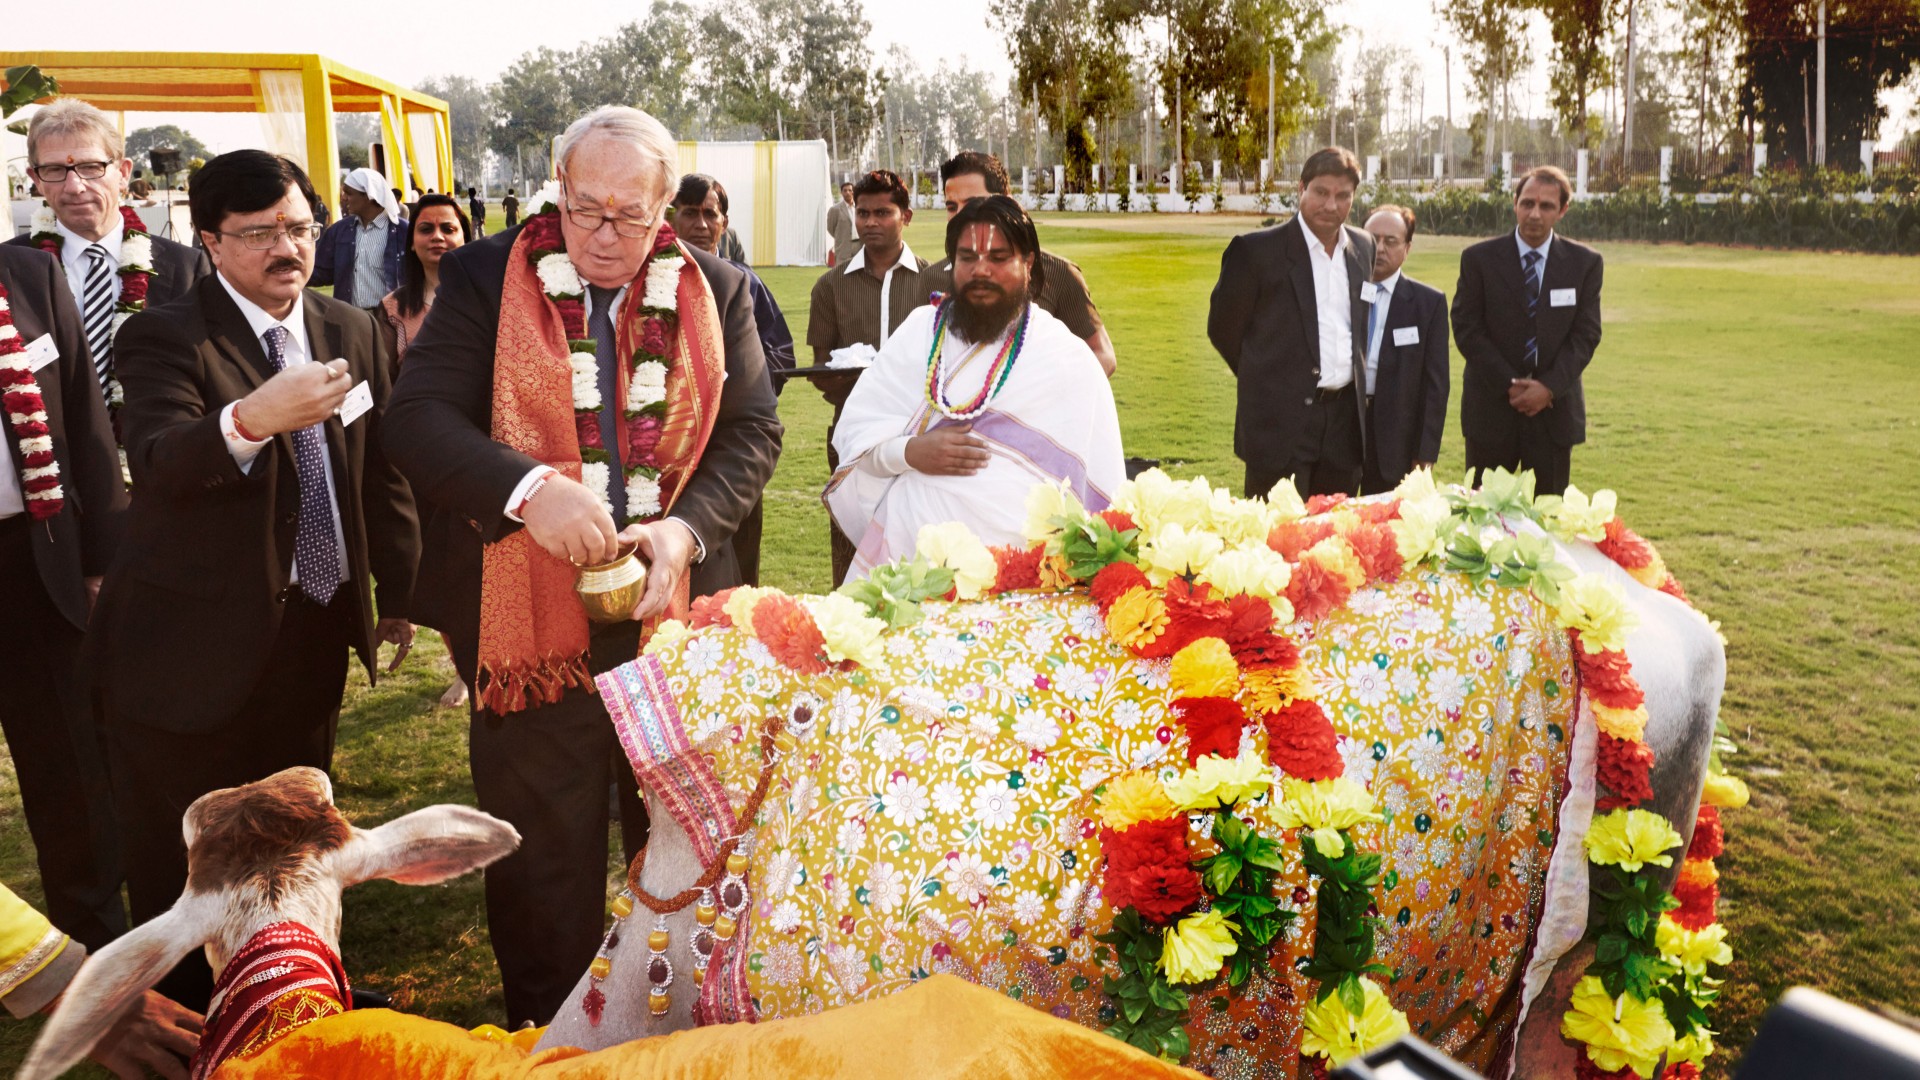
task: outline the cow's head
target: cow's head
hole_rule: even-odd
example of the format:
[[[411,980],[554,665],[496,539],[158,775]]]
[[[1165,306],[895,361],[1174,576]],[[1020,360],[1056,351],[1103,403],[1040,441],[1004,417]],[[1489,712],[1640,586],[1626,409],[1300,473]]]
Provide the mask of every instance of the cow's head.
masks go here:
[[[304,924],[337,950],[342,889],[379,877],[411,885],[434,884],[487,865],[515,851],[521,838],[511,826],[473,808],[446,804],[418,810],[369,831],[351,826],[333,804],[330,780],[317,768],[291,768],[252,784],[208,793],[191,804],[182,823],[190,861],[187,888],[173,908],[114,942],[86,961],[19,1075],[23,1078],[53,1077],[80,1059],[130,1003],[196,947],[204,947],[216,975],[256,931],[275,922],[290,921]]]

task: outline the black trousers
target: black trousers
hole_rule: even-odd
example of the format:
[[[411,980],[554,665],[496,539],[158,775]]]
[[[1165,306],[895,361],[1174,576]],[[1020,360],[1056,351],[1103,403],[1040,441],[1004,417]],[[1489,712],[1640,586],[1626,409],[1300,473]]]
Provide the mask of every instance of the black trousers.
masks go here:
[[[1465,441],[1466,462],[1475,484],[1479,484],[1482,471],[1491,468],[1505,468],[1511,471],[1530,468],[1536,475],[1536,495],[1563,495],[1570,482],[1571,447],[1557,443],[1550,435],[1540,418],[1522,418],[1517,439],[1507,445],[1493,445],[1470,438]]]
[[[356,611],[348,584],[324,608],[292,589],[267,662],[243,707],[207,730],[188,733],[169,731],[141,723],[140,702],[106,699],[110,771],[127,854],[128,898],[136,925],[172,908],[185,889],[188,867],[182,832],[183,815],[196,798],[210,791],[250,783],[295,765],[330,769]],[[201,951],[195,950],[160,983],[158,990],[189,1008],[204,1012],[212,991],[212,976]],[[191,692],[191,679],[183,679],[179,687],[155,688],[155,692]]]
[[[572,689],[559,702],[502,716],[475,706],[470,725],[470,762],[479,808],[514,825],[523,839],[517,852],[484,871],[489,933],[501,973],[510,1027],[550,1022],[594,956],[604,933],[608,869],[609,787],[616,789],[625,858],[629,863],[646,841],[646,809],[601,697]],[[638,651],[639,624],[624,623],[598,629],[591,638],[591,669],[596,675],[633,659]]]
[[[761,546],[764,527],[764,498],[756,500],[732,537],[732,546],[742,585],[759,586]]]
[[[1245,493],[1248,498],[1265,497],[1278,481],[1291,475],[1302,499],[1317,495],[1358,493],[1363,465],[1361,429],[1353,397],[1354,389],[1350,386],[1336,391],[1317,391],[1318,399],[1306,418],[1309,444],[1317,449],[1314,458],[1282,466],[1248,462],[1246,470]]]
[[[6,690],[0,694],[0,727],[15,766],[28,832],[33,840],[49,918],[60,929],[95,951],[127,930],[127,918],[120,894],[121,876],[118,828],[114,815],[104,755],[90,702],[75,668],[83,634],[58,610],[45,590],[30,543],[34,524],[24,513],[0,522],[0,593],[6,597],[4,614],[0,614],[0,656],[6,657]]]

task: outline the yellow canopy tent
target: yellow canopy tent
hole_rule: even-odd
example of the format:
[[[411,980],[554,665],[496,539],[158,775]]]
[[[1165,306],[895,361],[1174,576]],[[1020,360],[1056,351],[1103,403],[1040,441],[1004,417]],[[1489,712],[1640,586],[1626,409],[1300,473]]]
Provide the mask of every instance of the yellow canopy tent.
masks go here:
[[[0,51],[0,69],[33,63],[58,80],[62,95],[78,97],[108,112],[254,112],[265,116],[270,149],[299,161],[329,200],[339,160],[332,116],[333,112],[378,112],[391,183],[404,188],[408,176],[425,189],[447,192],[453,183],[448,103],[312,54]]]

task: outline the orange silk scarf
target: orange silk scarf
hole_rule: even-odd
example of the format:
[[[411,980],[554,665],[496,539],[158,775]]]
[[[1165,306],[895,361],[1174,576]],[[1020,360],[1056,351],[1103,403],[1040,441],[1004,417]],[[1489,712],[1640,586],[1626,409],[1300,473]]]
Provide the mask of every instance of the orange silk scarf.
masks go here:
[[[559,701],[571,686],[594,693],[588,663],[590,623],[574,589],[578,571],[568,560],[550,555],[522,528],[483,549],[476,697],[485,708],[504,714]],[[573,406],[568,341],[561,315],[529,262],[527,247],[536,230],[523,228],[510,253],[501,299],[493,380],[492,438],[580,481],[582,461]],[[676,331],[666,384],[667,411],[659,447],[662,516],[668,514],[696,468],[716,421],[725,374],[724,341],[711,288],[692,257],[683,257],[678,284]],[[633,290],[644,289],[644,263],[616,322],[617,355],[630,358],[639,345],[642,304]],[[684,575],[667,614],[684,616],[689,602]],[[609,409],[626,401],[630,364],[619,364],[618,392]],[[608,482],[625,483],[617,473]]]

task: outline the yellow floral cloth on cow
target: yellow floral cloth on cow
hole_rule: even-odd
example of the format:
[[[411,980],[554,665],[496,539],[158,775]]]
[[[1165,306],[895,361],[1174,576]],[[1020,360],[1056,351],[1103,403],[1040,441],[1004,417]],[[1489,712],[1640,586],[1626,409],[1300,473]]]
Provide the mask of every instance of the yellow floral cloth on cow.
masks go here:
[[[924,621],[886,635],[883,661],[846,673],[797,676],[744,631],[713,626],[605,678],[610,710],[643,783],[698,774],[715,780],[738,810],[759,778],[761,718],[785,716],[773,782],[751,840],[752,919],[729,957],[759,1019],[798,1015],[890,993],[941,971],[998,989],[1036,1008],[1100,1029],[1112,1020],[1101,978],[1118,970],[1095,936],[1108,931],[1114,911],[1101,899],[1095,790],[1125,769],[1184,766],[1172,758],[1168,662],[1136,660],[1109,638],[1098,610],[1084,595],[1017,593],[975,603],[926,603]],[[1367,848],[1384,853],[1379,958],[1394,969],[1385,989],[1420,1036],[1483,1070],[1508,1049],[1565,791],[1574,674],[1567,636],[1528,592],[1423,570],[1390,585],[1363,588],[1322,621],[1293,627],[1319,700],[1338,733],[1347,776],[1372,789],[1386,822],[1356,831]],[[1291,1075],[1299,1066],[1300,1014],[1312,985],[1294,969],[1311,945],[1310,910],[1274,943],[1272,971],[1229,993],[1222,979],[1194,987],[1189,1065],[1219,1077]],[[1282,835],[1266,796],[1245,811],[1265,835]],[[1278,895],[1308,883],[1292,843]]]

